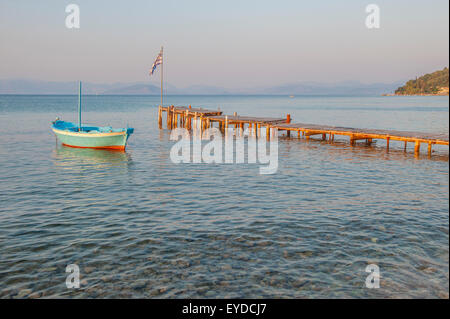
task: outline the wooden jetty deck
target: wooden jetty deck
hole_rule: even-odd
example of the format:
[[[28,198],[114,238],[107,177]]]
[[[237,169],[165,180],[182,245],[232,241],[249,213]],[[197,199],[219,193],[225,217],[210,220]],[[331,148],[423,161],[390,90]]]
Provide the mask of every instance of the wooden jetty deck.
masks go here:
[[[350,138],[350,144],[354,146],[357,140],[364,140],[370,145],[374,139],[382,139],[386,140],[386,144],[387,150],[389,150],[390,140],[403,141],[405,151],[408,142],[415,144],[415,153],[419,153],[421,143],[426,143],[428,146],[428,154],[431,155],[433,144],[449,145],[449,139],[448,135],[440,134],[434,134],[414,132],[390,130],[368,129],[363,129],[331,126],[310,124],[298,123],[286,124],[274,124],[273,127],[280,131],[284,130],[288,132],[294,131],[298,132],[299,137],[303,136],[308,140],[310,136],[317,135],[322,135],[322,140],[326,140],[328,134],[328,141],[334,141],[334,135],[349,136]]]
[[[266,135],[270,138],[270,129],[273,124],[282,123],[286,123],[286,119],[282,118],[255,117],[245,116],[238,116],[235,112],[235,114],[231,116],[227,115],[213,116],[208,116],[207,121],[212,124],[216,122],[219,123],[219,128],[223,131],[230,126],[234,126],[235,129],[241,129],[243,132],[245,129],[245,125],[248,125],[249,132],[253,132],[254,136],[261,136],[260,130],[263,125],[267,129]]]
[[[352,128],[322,125],[299,123],[291,123],[291,118],[289,114],[284,118],[255,117],[245,116],[239,116],[235,113],[232,115],[223,115],[221,110],[212,110],[182,106],[171,106],[163,107],[159,106],[158,113],[158,120],[159,128],[162,129],[162,113],[167,112],[167,129],[173,129],[179,127],[183,127],[190,130],[194,120],[202,131],[213,126],[217,122],[222,133],[231,126],[237,129],[245,130],[245,124],[255,137],[261,137],[260,129],[265,126],[267,139],[270,140],[271,130],[286,131],[288,138],[292,132],[297,132],[299,138],[303,137],[307,139],[315,135],[321,135],[322,140],[334,141],[335,135],[346,136],[350,137],[350,143],[353,147],[358,140],[365,140],[367,145],[371,145],[373,140],[380,139],[386,140],[386,147],[388,151],[390,146],[390,141],[403,141],[405,152],[407,147],[407,143],[414,143],[415,147],[415,153],[419,155],[421,143],[428,144],[428,155],[432,155],[432,145],[449,145],[449,136],[444,134],[434,134],[404,131]]]
[[[223,132],[230,126],[244,130],[246,125],[248,125],[249,130],[257,136],[260,136],[260,130],[262,126],[265,126],[268,133],[267,135],[270,136],[269,129],[272,124],[290,122],[289,114],[287,119],[281,118],[255,117],[243,116],[239,116],[235,113],[232,115],[222,115],[222,111],[218,110],[211,110],[200,108],[195,108],[183,106],[175,106],[171,106],[163,107],[159,106],[158,111],[158,120],[159,128],[162,129],[162,113],[167,112],[167,129],[173,129],[179,127],[183,127],[189,130],[192,129],[193,120],[200,124],[200,129],[205,130],[208,128],[213,127],[214,123],[218,123],[219,129]]]
[[[192,119],[195,118],[195,119],[200,118],[203,124],[203,120],[206,116],[221,115],[223,111],[217,110],[211,110],[200,108],[193,108],[189,105],[190,106],[175,106],[171,105],[166,107],[159,106],[158,111],[158,124],[160,129],[162,129],[162,113],[165,112],[167,113],[167,128],[170,129],[176,128],[179,125],[188,129],[192,129]]]

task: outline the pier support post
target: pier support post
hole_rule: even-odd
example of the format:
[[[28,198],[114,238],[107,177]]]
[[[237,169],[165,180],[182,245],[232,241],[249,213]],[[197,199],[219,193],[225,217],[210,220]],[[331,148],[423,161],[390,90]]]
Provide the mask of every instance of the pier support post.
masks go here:
[[[196,131],[198,130],[198,121],[197,112],[195,112],[193,122],[193,130]]]
[[[415,154],[418,155],[419,155],[420,151],[420,143],[419,141],[415,141]]]
[[[170,113],[170,106],[167,106],[166,112],[167,117],[166,121],[167,129],[170,129],[171,116]]]
[[[225,119],[225,124],[224,131],[225,135],[228,135],[228,117],[226,114]]]
[[[168,117],[168,129],[171,130],[172,128],[173,116],[172,111],[172,107],[170,106],[168,106],[168,111],[167,109]]]
[[[404,152],[408,151],[407,150],[407,141],[404,141]]]
[[[159,129],[162,129],[162,108],[161,104],[158,108],[158,123]]]
[[[268,142],[270,139],[270,128],[267,124],[266,129],[266,138]]]
[[[386,147],[386,151],[389,152],[390,142],[390,137],[387,137],[386,140],[386,145],[387,143]]]
[[[432,154],[432,144],[430,141],[428,144],[428,156],[431,156]]]
[[[326,134],[324,134],[326,133],[322,134],[322,140],[326,140]]]
[[[175,110],[173,104],[172,106],[172,129],[176,128],[176,115]]]
[[[291,121],[290,114],[287,114],[286,124],[287,123],[288,125]],[[290,137],[290,130],[285,131],[287,132],[287,137]]]
[[[204,129],[203,128],[204,123],[203,120],[203,114],[200,115],[200,120],[198,121],[200,121],[199,125],[200,131],[200,138],[202,138],[202,133]]]

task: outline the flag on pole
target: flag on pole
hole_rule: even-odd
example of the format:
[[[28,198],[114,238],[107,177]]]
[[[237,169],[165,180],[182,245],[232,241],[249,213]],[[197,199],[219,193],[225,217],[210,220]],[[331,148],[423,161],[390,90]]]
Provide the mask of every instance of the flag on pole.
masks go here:
[[[162,64],[162,58],[163,60],[162,54],[162,50],[161,50],[153,64],[151,69],[149,73],[150,76],[153,75],[154,71],[155,71],[157,66],[161,64]]]

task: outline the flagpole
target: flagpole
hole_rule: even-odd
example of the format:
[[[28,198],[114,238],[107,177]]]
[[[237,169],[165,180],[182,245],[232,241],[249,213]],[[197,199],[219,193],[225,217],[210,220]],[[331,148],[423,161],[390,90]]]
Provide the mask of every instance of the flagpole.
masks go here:
[[[163,60],[164,62],[163,55],[163,47],[161,47],[161,107],[163,107]]]
[[[81,90],[82,86],[81,81],[79,81],[79,85],[78,100],[78,130],[81,131]]]

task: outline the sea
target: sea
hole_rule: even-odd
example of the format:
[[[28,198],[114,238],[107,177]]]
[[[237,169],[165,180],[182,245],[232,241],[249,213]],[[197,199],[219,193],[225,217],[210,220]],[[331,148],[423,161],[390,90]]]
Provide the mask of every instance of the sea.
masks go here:
[[[83,96],[83,122],[100,126],[134,127],[125,152],[69,148],[60,144],[51,130],[51,123],[56,117],[77,122],[77,95],[0,95],[0,298],[449,298],[449,146],[433,146],[433,154],[429,158],[424,144],[420,156],[415,156],[413,143],[404,152],[403,143],[391,141],[389,153],[383,140],[368,146],[362,141],[352,148],[345,137],[337,137],[332,144],[318,138],[300,139],[294,133],[289,139],[281,131],[278,138],[278,170],[273,174],[260,174],[260,165],[252,163],[174,163],[170,156],[174,143],[167,128],[159,129],[157,118],[160,96]],[[223,111],[227,114],[286,118],[289,113],[293,122],[362,128],[399,130],[449,134],[449,98],[440,96],[164,96],[164,105],[189,105]],[[79,288],[74,279],[79,273]]]

